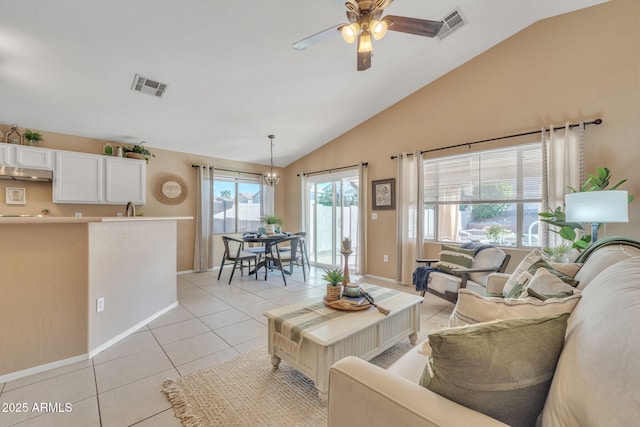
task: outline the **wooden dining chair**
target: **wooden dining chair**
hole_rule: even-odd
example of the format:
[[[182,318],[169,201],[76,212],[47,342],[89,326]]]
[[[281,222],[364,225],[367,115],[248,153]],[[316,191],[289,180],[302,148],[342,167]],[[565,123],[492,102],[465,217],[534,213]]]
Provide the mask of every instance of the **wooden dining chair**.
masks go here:
[[[221,274],[226,261],[233,262],[233,266],[229,280],[229,284],[230,284],[237,266],[240,265],[241,274],[243,274],[244,261],[248,262],[248,267],[251,268],[251,260],[253,260],[256,266],[255,270],[256,280],[257,278],[257,272],[258,254],[244,250],[244,241],[227,236],[221,236],[225,247],[224,253],[219,271],[218,280],[220,280]]]
[[[280,240],[272,245],[272,250],[265,255],[266,260],[275,268],[279,268],[281,272],[285,286],[287,285],[285,274],[293,275],[293,265],[301,259],[299,248],[300,237],[294,235]],[[287,242],[289,244],[287,252],[280,250]],[[303,278],[306,283],[306,271],[303,265]],[[288,264],[288,271],[285,270],[285,264]],[[266,279],[267,272],[265,268],[265,281]]]

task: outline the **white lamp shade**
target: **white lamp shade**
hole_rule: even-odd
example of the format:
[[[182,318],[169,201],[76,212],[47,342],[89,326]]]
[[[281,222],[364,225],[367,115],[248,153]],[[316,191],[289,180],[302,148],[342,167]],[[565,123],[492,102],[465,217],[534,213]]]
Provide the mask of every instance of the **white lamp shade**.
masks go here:
[[[603,191],[597,191],[570,193],[565,195],[566,215],[566,221],[576,223],[605,223],[628,222],[628,191],[605,190]]]

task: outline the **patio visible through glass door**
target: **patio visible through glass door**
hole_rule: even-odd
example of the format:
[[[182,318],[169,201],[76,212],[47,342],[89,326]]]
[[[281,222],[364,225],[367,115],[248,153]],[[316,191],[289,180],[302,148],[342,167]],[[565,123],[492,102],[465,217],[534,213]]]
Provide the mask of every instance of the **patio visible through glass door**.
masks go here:
[[[310,177],[308,183],[309,232],[309,257],[312,264],[327,268],[344,267],[344,260],[341,251],[341,243],[344,236],[352,239],[352,254],[349,259],[349,265],[354,268],[358,254],[357,246],[358,222],[358,207],[359,191],[358,174],[356,170]]]

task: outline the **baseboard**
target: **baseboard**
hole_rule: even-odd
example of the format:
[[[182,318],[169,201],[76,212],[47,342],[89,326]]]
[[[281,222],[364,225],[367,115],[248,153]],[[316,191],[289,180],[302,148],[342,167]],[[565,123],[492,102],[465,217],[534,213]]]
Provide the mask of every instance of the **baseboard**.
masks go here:
[[[392,279],[385,277],[377,276],[369,274],[365,274],[364,277],[368,277],[383,281],[390,282],[397,284],[403,284],[399,282],[398,282],[393,279]]]
[[[179,305],[177,301],[162,309],[141,322],[130,328],[113,338],[109,340],[95,349],[90,351],[89,358],[92,358],[96,355],[110,347],[120,341],[147,324]]]
[[[86,360],[89,358],[89,354],[84,354],[76,356],[70,358],[56,361],[19,371],[14,372],[0,376],[0,384],[9,382],[18,379],[61,367]]]

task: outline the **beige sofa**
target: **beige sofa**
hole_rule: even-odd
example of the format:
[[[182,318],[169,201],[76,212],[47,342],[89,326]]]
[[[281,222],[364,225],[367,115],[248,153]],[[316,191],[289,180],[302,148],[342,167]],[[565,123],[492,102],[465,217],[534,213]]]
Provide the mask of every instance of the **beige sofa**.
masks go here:
[[[608,245],[592,253],[576,276],[583,290],[582,297],[569,318],[563,347],[539,422],[544,426],[624,426],[637,425],[640,418],[640,342],[637,331],[640,324],[640,248],[624,245]],[[328,416],[328,425],[332,427],[375,426],[497,426],[504,424],[479,412],[474,411],[418,385],[418,380],[426,364],[427,356],[421,353],[419,344],[386,370],[354,357],[347,357],[334,364],[330,370]]]

